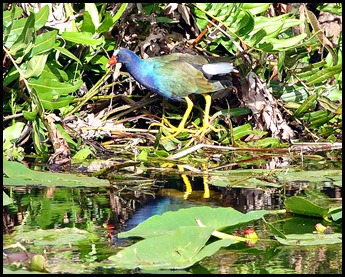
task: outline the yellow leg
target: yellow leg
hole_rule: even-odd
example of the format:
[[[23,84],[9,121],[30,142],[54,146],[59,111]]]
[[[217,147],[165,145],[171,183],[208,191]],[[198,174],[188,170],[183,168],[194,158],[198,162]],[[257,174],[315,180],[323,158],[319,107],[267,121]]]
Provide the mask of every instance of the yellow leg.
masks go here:
[[[200,135],[200,140],[204,136],[206,132],[209,127],[209,120],[208,122],[210,110],[211,104],[211,96],[208,94],[203,94],[203,95],[205,99],[206,104],[205,105],[205,110],[203,123],[203,127],[201,131],[202,131]]]
[[[149,130],[152,126],[159,126],[163,128],[170,133],[174,133],[166,137],[162,137],[162,139],[170,139],[175,137],[183,131],[186,130],[184,127],[191,112],[193,107],[193,103],[188,96],[185,99],[187,103],[187,109],[178,127],[173,126],[167,119],[163,117],[162,119],[162,123],[153,123],[149,126]],[[193,133],[195,134],[199,132],[200,131],[194,130],[188,130],[189,133]]]
[[[203,125],[202,127],[194,137],[185,145],[185,147],[189,146],[197,137],[199,141],[201,141],[205,134],[208,128],[210,127],[212,128],[209,124],[209,115],[211,104],[211,96],[208,94],[201,94],[204,96],[205,100],[205,109],[204,114]]]
[[[163,127],[170,132],[172,132],[178,128],[174,126],[167,120],[167,119],[163,117],[162,119],[162,123],[154,123],[150,124],[149,129],[153,126],[158,126]],[[163,124],[165,124],[169,127],[167,127]]]
[[[170,139],[175,137],[179,134],[184,130],[185,123],[187,122],[188,116],[189,116],[191,112],[193,107],[193,103],[187,95],[185,98],[185,99],[187,103],[187,108],[185,113],[181,121],[174,134],[172,134],[166,137],[161,138],[164,139]]]

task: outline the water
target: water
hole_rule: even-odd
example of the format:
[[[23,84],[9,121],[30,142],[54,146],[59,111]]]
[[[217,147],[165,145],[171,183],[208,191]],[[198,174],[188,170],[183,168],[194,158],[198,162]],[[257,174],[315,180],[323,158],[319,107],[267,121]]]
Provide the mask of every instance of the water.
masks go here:
[[[4,246],[20,241],[30,252],[43,253],[42,247],[33,242],[18,239],[27,232],[40,229],[48,231],[66,228],[76,228],[89,231],[98,238],[92,242],[78,247],[46,246],[45,251],[48,262],[48,271],[55,273],[147,273],[147,271],[123,270],[119,268],[95,267],[92,263],[103,262],[108,257],[115,254],[121,249],[132,244],[133,240],[117,239],[117,233],[130,230],[151,216],[160,215],[168,211],[176,211],[180,209],[199,206],[222,207],[231,207],[243,213],[256,210],[278,211],[284,208],[284,200],[292,195],[310,193],[324,197],[331,197],[333,204],[341,205],[342,189],[331,182],[294,182],[278,187],[229,187],[213,186],[212,181],[207,185],[203,176],[187,176],[190,184],[188,184],[182,174],[174,172],[173,174],[149,174],[154,181],[151,185],[139,186],[130,182],[106,188],[61,188],[31,187],[5,187],[4,190],[16,203],[4,207]],[[342,274],[342,244],[301,247],[281,245],[272,239],[267,242],[260,241],[253,247],[248,247],[241,243],[222,248],[214,255],[181,272],[197,274],[209,273],[214,274],[270,274],[274,273],[295,274]],[[264,217],[269,222],[274,222],[276,228],[285,234],[300,233],[313,233],[315,224],[321,222],[332,226],[334,232],[342,232],[342,223],[326,222],[319,218],[278,213]],[[239,234],[247,227],[253,227],[260,238],[271,238],[272,235],[262,220],[257,220],[238,230]],[[168,271],[157,273],[170,273]],[[5,253],[11,253],[10,249]]]

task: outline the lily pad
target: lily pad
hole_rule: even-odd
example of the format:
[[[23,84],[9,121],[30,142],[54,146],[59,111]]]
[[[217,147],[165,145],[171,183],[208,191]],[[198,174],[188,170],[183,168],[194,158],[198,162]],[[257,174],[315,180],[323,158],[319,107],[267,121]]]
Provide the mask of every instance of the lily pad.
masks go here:
[[[14,162],[8,161],[3,157],[3,172],[5,176],[3,178],[3,184],[9,186],[14,186],[37,185],[52,187],[55,186],[78,187],[96,187],[107,186],[110,184],[108,180],[103,179],[99,179],[95,177],[91,177],[87,176],[68,173],[69,174],[50,172],[45,172],[35,171],[28,168],[22,164],[18,162]]]
[[[181,209],[177,211],[170,211],[160,215],[156,215],[149,218],[134,228],[126,232],[119,233],[118,238],[137,237],[148,238],[170,233],[182,226],[197,226],[196,219],[200,220],[202,224],[208,227],[213,227],[215,230],[222,231],[226,229],[233,228],[234,229],[241,226],[245,223],[262,218],[268,212],[264,210],[254,211],[244,214],[232,208],[223,208],[225,207],[213,208],[205,206],[201,207],[194,207],[185,209]]]
[[[342,234],[338,233],[333,233],[335,234],[294,234],[286,235],[286,239],[276,236],[277,241],[284,245],[304,246],[319,245],[331,244],[342,243]]]
[[[158,269],[181,269],[189,267],[206,257],[212,255],[219,250],[220,247],[226,247],[235,242],[230,239],[218,240],[205,246],[215,228],[211,227],[185,226],[181,226],[168,234],[152,237],[141,241],[117,253],[117,254],[108,258],[114,262],[117,267],[125,268]]]
[[[329,216],[329,209],[317,205],[302,197],[297,196],[293,196],[283,202],[285,203],[286,209],[294,213],[299,214],[310,216],[319,217],[321,217],[325,219]]]
[[[29,241],[36,245],[44,246],[48,245],[61,246],[68,245],[73,244],[71,245],[89,244],[92,242],[101,240],[95,234],[76,228],[64,228],[62,229],[42,230],[42,229],[26,232],[21,232],[15,236],[16,240],[20,240]]]

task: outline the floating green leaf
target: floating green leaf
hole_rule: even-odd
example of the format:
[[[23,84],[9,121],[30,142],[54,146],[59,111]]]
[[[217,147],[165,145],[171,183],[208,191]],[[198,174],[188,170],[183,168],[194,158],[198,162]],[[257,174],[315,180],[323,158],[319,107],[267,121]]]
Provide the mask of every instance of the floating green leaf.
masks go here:
[[[284,245],[303,246],[319,245],[332,244],[342,243],[342,234],[336,233],[332,234],[292,234],[286,235],[286,239],[276,236],[277,241]]]
[[[302,197],[297,196],[293,196],[284,201],[284,205],[285,204],[287,210],[293,213],[304,215],[317,217],[321,217],[325,219],[329,216],[329,209],[316,205],[308,200]]]
[[[35,171],[30,169],[26,167],[22,164],[18,162],[7,161],[7,159],[3,158],[3,172],[5,176],[3,179],[3,184],[10,186],[38,185],[52,187],[56,186],[77,187],[93,187],[108,186],[110,181],[86,176],[80,175],[68,173],[69,174]]]
[[[116,255],[115,255],[108,258],[115,263],[116,267],[127,268],[133,268],[152,269],[156,268],[161,269],[180,269],[189,267],[206,257],[212,255],[219,250],[220,247],[226,247],[235,242],[230,239],[224,239],[205,245],[214,230],[214,227],[181,226],[167,234],[146,239],[132,245],[117,253]]]
[[[151,217],[134,228],[127,232],[119,233],[119,238],[130,237],[141,237],[146,238],[170,233],[177,228],[181,226],[196,226],[195,219],[199,219],[205,226],[212,227],[219,231],[226,229],[234,228],[251,221],[259,219],[268,212],[264,210],[258,211],[254,211],[244,214],[232,208],[226,208],[196,207],[186,209],[180,209],[179,211],[171,212],[167,212],[162,215],[156,215]]]
[[[62,228],[58,229],[48,229],[44,230],[40,229],[31,231],[21,232],[14,237],[18,240],[22,240],[29,241],[35,245],[46,246],[51,245],[58,246],[73,245],[88,244],[94,241],[98,241],[99,237],[94,234],[87,231],[76,228]]]

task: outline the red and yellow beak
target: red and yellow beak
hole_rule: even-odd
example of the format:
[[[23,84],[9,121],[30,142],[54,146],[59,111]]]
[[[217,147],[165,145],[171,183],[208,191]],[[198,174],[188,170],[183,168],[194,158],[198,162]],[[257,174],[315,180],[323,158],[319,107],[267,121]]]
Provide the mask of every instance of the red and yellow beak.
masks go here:
[[[116,58],[114,57],[116,56],[112,56],[109,60],[106,66],[107,67],[109,67],[114,66],[117,62]]]

